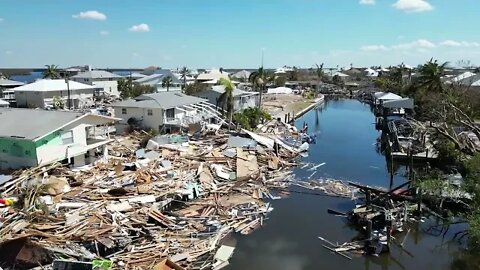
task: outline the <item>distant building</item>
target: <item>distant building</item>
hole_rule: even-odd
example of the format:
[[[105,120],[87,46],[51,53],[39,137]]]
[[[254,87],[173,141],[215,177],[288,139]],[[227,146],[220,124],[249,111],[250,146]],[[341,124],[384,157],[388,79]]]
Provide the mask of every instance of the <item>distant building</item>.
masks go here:
[[[126,100],[113,104],[115,117],[122,119],[116,125],[116,129],[118,133],[124,133],[130,125],[146,129],[151,129],[167,133],[173,132],[183,126],[184,127],[189,124],[198,123],[203,121],[207,122],[211,119],[215,119],[221,121],[219,113],[215,110],[215,106],[207,102],[207,100],[196,97],[186,95],[177,91],[178,92],[164,92],[152,94],[145,94],[133,99]]]
[[[234,106],[234,111],[237,112],[247,108],[258,107],[259,103],[259,92],[250,92],[242,90],[235,88],[233,92]],[[221,95],[225,92],[225,87],[220,85],[215,85],[217,86],[213,86],[209,89],[196,94],[194,95],[202,98],[207,99],[210,103],[220,107],[219,99]]]
[[[30,108],[47,108],[57,106],[57,107],[61,106],[66,107],[68,104],[68,92],[70,92],[71,108],[78,108],[87,107],[93,105],[93,100],[94,94],[97,88],[94,86],[88,85],[73,81],[68,81],[68,84],[65,79],[57,79],[53,80],[49,79],[35,80],[35,82],[11,89],[15,94],[16,103],[17,107]],[[54,102],[59,102],[62,104],[54,104]]]
[[[15,93],[12,89],[16,87],[24,85],[24,84],[25,83],[16,81],[5,79],[0,78],[0,98],[9,103],[11,107],[16,107]]]
[[[9,108],[0,108],[0,122],[2,126],[0,130],[0,170],[16,169],[49,164],[55,162],[63,162],[80,166],[95,160],[98,153],[103,153],[103,149],[107,143],[111,142],[106,133],[106,125],[114,123],[115,119],[110,117],[72,112]]]
[[[103,89],[103,94],[117,97],[121,96],[118,90],[118,80],[122,78],[122,76],[109,72],[101,70],[88,70],[90,71],[83,72],[71,77],[72,80],[82,83],[94,86],[99,89]]]
[[[134,82],[143,85],[147,85],[151,86],[155,88],[157,93],[158,92],[175,91],[181,91],[182,86],[183,82],[169,70],[165,69],[157,69],[154,74],[135,80]],[[170,77],[172,80],[171,85],[170,85],[167,90],[167,87],[163,85],[163,81],[166,77]]]
[[[204,73],[200,73],[197,77],[197,81],[204,83],[216,84],[221,78],[228,79],[229,79],[229,74],[226,72],[222,70],[217,69],[213,69],[211,70],[205,71]]]

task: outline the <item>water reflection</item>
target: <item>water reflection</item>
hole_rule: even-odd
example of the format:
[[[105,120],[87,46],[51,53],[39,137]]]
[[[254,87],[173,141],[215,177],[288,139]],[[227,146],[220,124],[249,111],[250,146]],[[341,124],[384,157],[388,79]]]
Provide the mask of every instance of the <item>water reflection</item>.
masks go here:
[[[453,260],[453,256],[458,254],[458,241],[452,239],[457,232],[465,228],[464,224],[452,224],[448,230],[437,226],[438,220],[426,220],[425,223],[411,222],[402,234],[396,235],[391,253],[376,257],[357,256],[350,260],[332,253],[321,246],[322,242],[318,240],[319,236],[338,243],[350,242],[358,236],[357,231],[350,227],[345,219],[328,214],[328,208],[346,212],[355,205],[355,201],[302,193],[302,189],[294,189],[289,198],[272,202],[275,209],[264,227],[247,236],[237,236],[238,241],[236,250],[226,270],[263,269],[298,269],[306,270],[329,269],[373,269],[449,269],[462,263]],[[405,166],[388,163],[382,153],[377,150],[377,139],[381,134],[375,130],[375,120],[369,106],[354,100],[337,100],[329,101],[323,106],[309,112],[296,122],[301,127],[304,121],[317,132],[317,143],[311,147],[309,156],[302,160],[315,164],[326,163],[319,167],[312,180],[327,177],[354,181],[369,185],[386,187],[397,186],[405,182],[407,173]],[[312,173],[298,168],[293,171],[299,179],[307,179]]]

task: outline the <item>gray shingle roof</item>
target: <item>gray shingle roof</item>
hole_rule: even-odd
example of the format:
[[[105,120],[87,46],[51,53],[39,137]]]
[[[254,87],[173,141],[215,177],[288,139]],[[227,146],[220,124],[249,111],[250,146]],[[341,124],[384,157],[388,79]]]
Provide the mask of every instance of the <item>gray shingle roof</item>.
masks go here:
[[[29,109],[5,108],[0,108],[0,137],[18,137],[33,140],[57,129],[83,115],[82,113],[58,111],[37,110]]]
[[[80,73],[74,76],[71,77],[74,78],[87,78],[92,79],[111,78],[121,78],[123,77],[107,71],[101,70],[91,70],[93,71],[88,71]]]
[[[165,92],[150,94],[145,94],[140,96],[136,98],[123,101],[113,104],[113,107],[126,107],[149,108],[160,108],[164,109],[173,108],[180,106],[193,104],[197,104],[201,102],[205,102],[207,100],[200,98],[191,96],[175,91],[173,92]]]

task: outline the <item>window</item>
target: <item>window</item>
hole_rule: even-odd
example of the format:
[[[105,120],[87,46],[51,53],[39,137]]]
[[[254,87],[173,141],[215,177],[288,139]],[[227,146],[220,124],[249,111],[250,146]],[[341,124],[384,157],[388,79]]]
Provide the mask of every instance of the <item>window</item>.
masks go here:
[[[175,118],[175,109],[173,108],[169,109],[166,110],[166,115],[167,119]]]
[[[122,108],[122,114],[125,114],[123,115],[127,114],[127,109],[126,108]]]
[[[64,145],[72,144],[74,142],[73,137],[73,130],[72,132],[71,130],[66,132],[61,135],[62,143]]]
[[[148,116],[152,116],[153,114],[153,110],[151,109],[147,109],[147,112]]]

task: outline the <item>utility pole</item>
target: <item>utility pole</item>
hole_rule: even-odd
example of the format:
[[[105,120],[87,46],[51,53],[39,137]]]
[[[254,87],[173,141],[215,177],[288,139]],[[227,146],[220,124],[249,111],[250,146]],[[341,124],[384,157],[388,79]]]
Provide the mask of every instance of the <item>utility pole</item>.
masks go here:
[[[68,98],[67,103],[68,109],[71,110],[71,98],[70,94],[69,79],[68,74],[65,79],[65,81],[67,85],[67,100]]]

